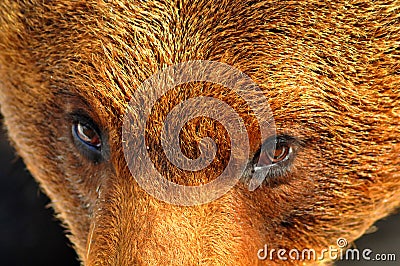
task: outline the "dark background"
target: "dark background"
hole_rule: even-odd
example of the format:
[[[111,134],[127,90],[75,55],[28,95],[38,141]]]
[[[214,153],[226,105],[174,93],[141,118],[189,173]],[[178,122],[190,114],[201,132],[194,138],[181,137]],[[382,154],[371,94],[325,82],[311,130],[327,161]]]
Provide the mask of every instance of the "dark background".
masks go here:
[[[39,266],[56,265],[62,266],[71,265],[69,266],[79,265],[76,258],[77,257],[68,240],[63,234],[64,229],[60,226],[58,221],[54,218],[54,214],[52,209],[45,207],[50,201],[39,189],[36,183],[26,170],[22,160],[17,157],[14,151],[8,144],[4,131],[0,129],[0,266]],[[2,129],[1,120],[0,116],[0,128]]]
[[[49,203],[48,198],[42,194],[34,180],[25,169],[22,161],[15,154],[14,150],[9,146],[3,131],[0,130],[0,243],[0,266],[29,265],[33,266],[58,265],[79,265],[76,259],[76,255],[67,239],[63,234],[63,230],[53,216],[53,211],[45,206]],[[399,225],[400,215],[396,215],[377,222],[378,231],[364,236],[355,243],[359,249],[370,248],[375,253],[395,253],[397,262],[370,262],[362,261],[358,262],[348,261],[337,262],[336,265],[400,265],[400,229]]]

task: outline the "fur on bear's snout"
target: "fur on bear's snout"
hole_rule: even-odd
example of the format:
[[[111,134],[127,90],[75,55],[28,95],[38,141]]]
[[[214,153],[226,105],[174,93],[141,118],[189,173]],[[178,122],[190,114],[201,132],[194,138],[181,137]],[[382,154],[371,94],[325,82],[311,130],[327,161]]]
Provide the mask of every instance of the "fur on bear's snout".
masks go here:
[[[58,217],[66,226],[70,238],[84,265],[182,264],[233,265],[315,263],[311,261],[258,260],[257,253],[265,244],[274,249],[314,249],[318,252],[335,244],[339,237],[351,242],[358,238],[377,220],[393,212],[399,204],[400,192],[400,1],[394,1],[200,1],[196,2],[182,1],[25,1],[1,0],[0,7],[0,104],[10,140],[43,190],[50,198]],[[171,205],[151,196],[138,186],[128,167],[123,154],[121,130],[126,108],[140,84],[159,70],[175,64],[194,60],[216,61],[230,65],[248,75],[262,90],[272,111],[278,136],[289,136],[299,143],[290,167],[251,192],[243,181],[220,198],[207,204],[186,207]],[[201,95],[222,99],[240,113],[246,123],[252,154],[256,153],[258,132],[253,117],[240,98],[219,85],[193,82],[181,85],[165,95],[153,110],[153,122],[148,139],[155,156],[161,155],[158,143],[162,119],[174,106],[191,97]],[[199,137],[210,136],[218,140],[221,159],[206,171],[193,176],[173,170],[171,180],[177,183],[203,184],[213,178],[209,175],[222,171],[228,151],[224,128],[215,121],[201,119],[182,130],[183,151],[195,159]],[[106,150],[101,159],[93,163],[77,146],[71,130],[77,116],[87,117],[97,128]],[[161,156],[154,160],[160,168],[165,167]],[[133,110],[133,115],[140,118],[140,110]]]

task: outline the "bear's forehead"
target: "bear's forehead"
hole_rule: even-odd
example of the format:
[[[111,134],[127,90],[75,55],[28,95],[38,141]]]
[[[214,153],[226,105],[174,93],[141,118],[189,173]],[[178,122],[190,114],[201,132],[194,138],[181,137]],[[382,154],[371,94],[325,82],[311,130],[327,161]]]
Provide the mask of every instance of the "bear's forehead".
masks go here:
[[[368,15],[353,9],[349,12],[344,4],[322,7],[301,3],[281,4],[274,2],[249,3],[236,1],[213,2],[201,1],[194,5],[188,2],[146,2],[122,1],[108,3],[74,2],[58,1],[51,5],[26,6],[22,22],[16,24],[14,30],[3,34],[20,35],[24,42],[9,45],[15,61],[26,60],[26,71],[52,90],[45,90],[55,96],[61,92],[85,102],[96,112],[105,113],[114,118],[116,114],[122,115],[134,91],[144,81],[159,70],[177,63],[198,59],[222,62],[233,66],[250,76],[268,95],[277,119],[289,117],[282,111],[289,101],[300,103],[292,106],[291,119],[301,103],[313,107],[324,107],[324,101],[330,101],[333,94],[322,94],[327,90],[335,92],[338,87],[346,88],[338,98],[349,97],[360,92],[354,89],[354,84],[363,82],[363,75],[356,75],[354,71],[362,71],[370,55],[378,54],[380,48],[370,42],[358,44],[351,41],[351,36],[368,36],[364,27],[349,27],[344,23],[336,23],[335,17],[350,21],[371,20]],[[60,101],[60,97],[55,97],[55,101]],[[333,7],[341,12],[332,11]]]

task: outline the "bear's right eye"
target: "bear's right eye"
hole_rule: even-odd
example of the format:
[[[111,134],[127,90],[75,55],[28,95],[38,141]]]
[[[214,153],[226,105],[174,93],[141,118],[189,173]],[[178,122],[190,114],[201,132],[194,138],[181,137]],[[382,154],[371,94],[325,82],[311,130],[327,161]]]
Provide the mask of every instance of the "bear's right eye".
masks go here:
[[[74,120],[72,127],[72,134],[74,141],[75,145],[78,149],[85,157],[94,162],[100,161],[102,157],[102,142],[101,135],[96,125],[95,125],[87,119],[78,118]]]
[[[79,139],[82,142],[90,148],[101,149],[101,140],[99,135],[91,126],[84,124],[80,122],[78,122],[74,124],[74,131],[76,135]]]

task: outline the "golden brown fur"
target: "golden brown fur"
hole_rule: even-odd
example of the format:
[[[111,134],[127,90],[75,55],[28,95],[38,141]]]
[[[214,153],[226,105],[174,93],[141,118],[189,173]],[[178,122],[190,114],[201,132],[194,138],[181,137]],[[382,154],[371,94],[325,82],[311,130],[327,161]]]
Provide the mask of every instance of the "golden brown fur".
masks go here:
[[[68,229],[76,250],[85,265],[126,265],[139,264],[162,265],[253,265],[257,263],[272,263],[257,261],[257,250],[267,244],[275,248],[314,248],[318,250],[335,244],[340,236],[352,241],[358,238],[377,220],[389,214],[400,204],[400,3],[396,1],[192,1],[47,1],[1,0],[0,8],[0,105],[11,140],[29,169],[52,200],[54,208]],[[125,108],[135,88],[148,77],[165,66],[196,59],[219,61],[234,66],[250,76],[259,85],[270,100],[278,134],[286,133],[295,136],[304,143],[295,160],[293,169],[284,178],[285,182],[263,186],[252,192],[241,182],[221,198],[209,204],[191,207],[174,206],[155,199],[137,186],[126,165],[121,146],[121,126]],[[93,164],[79,154],[71,139],[69,114],[78,109],[87,113],[107,135],[110,157],[98,164]],[[180,89],[189,88],[191,96],[201,92],[218,98],[222,89],[190,84]],[[185,96],[170,93],[165,101],[179,102]],[[170,107],[160,104],[159,114],[167,113]],[[232,106],[242,112],[240,103],[233,101]],[[207,180],[207,176],[200,176],[198,180]]]

